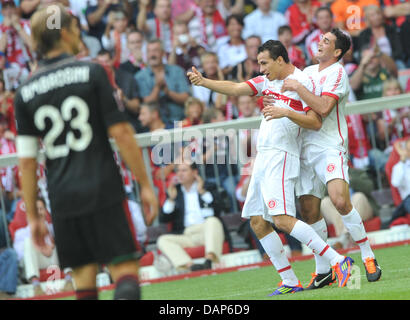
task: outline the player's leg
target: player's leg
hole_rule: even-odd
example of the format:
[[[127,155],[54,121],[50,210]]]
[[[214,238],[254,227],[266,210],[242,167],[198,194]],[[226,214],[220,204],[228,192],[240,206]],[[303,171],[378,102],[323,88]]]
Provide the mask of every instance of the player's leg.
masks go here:
[[[274,230],[270,222],[266,221],[261,215],[257,216],[252,216],[250,221],[251,227],[261,244],[266,253],[269,257],[273,265],[279,274],[282,280],[282,284],[277,291],[282,289],[281,288],[284,284],[284,291],[290,288],[289,293],[293,288],[298,289],[300,283],[293,270],[285,253],[281,239]]]
[[[139,269],[137,261],[135,259],[131,259],[126,261],[114,264],[110,264],[108,267],[111,275],[116,286],[114,296],[114,300],[137,300],[141,299],[141,294],[140,290],[138,273]]]
[[[300,210],[302,220],[312,227],[319,236],[324,242],[327,242],[328,233],[327,232],[327,225],[320,211],[321,200],[325,193],[325,186],[316,174],[312,163],[315,163],[315,154],[311,152],[309,154],[305,154],[300,163],[300,172],[295,189],[296,193],[299,198]],[[311,280],[305,289],[317,289],[333,283],[336,279],[334,274],[327,259],[314,252],[315,262],[315,271],[312,275]]]
[[[320,212],[321,200],[319,197],[312,195],[304,195],[299,198],[301,217],[319,236],[324,242],[327,242],[328,236],[327,225],[323,217]],[[317,289],[332,284],[336,279],[333,273],[328,260],[316,252],[314,252],[315,264],[315,271],[312,275],[311,280],[305,289]]]
[[[98,265],[93,263],[94,264],[89,264],[82,266],[73,268],[72,274],[75,286],[75,291],[77,300],[98,300],[98,293],[96,285],[96,278],[98,270]]]
[[[318,234],[307,224],[289,215],[281,214],[283,215],[275,215],[273,218],[276,227],[286,232],[296,239],[307,246],[314,252],[325,258],[330,264],[332,266],[338,277],[340,287],[345,286],[350,275],[350,272],[353,261],[350,257],[345,257],[339,254],[320,238]]]
[[[329,195],[335,207],[342,216],[343,223],[354,241],[359,245],[363,262],[365,266],[368,282],[377,281],[381,275],[381,270],[377,263],[365,230],[361,216],[356,209],[352,206],[350,198],[349,186],[347,182],[341,179],[333,179],[327,183]]]

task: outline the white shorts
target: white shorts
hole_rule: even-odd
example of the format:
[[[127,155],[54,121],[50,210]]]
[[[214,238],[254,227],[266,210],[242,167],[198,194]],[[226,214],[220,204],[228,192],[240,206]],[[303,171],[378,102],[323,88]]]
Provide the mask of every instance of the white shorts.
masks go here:
[[[280,150],[274,150],[270,151],[261,151],[257,153],[249,186],[241,216],[248,219],[252,216],[262,216],[266,221],[273,222],[271,215],[287,215],[296,216],[295,199],[294,189],[299,173],[299,157]]]
[[[349,183],[348,168],[348,160],[346,154],[335,149],[323,149],[309,148],[302,156],[300,160],[300,177],[296,185],[296,195],[299,197],[305,195],[312,195],[321,199],[325,196],[326,192],[327,183],[334,179],[341,179]]]

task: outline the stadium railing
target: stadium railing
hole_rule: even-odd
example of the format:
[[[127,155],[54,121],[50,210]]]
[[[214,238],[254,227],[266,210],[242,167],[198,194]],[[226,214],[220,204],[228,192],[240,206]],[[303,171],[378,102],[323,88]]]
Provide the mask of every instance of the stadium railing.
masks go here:
[[[261,121],[261,116],[200,125],[184,128],[171,129],[153,133],[146,133],[134,135],[143,151],[143,156],[146,168],[152,184],[153,182],[150,154],[150,148],[163,144],[174,144],[185,142],[190,142],[192,138],[205,137],[211,135],[215,136],[220,136],[236,134],[236,142],[238,140],[240,130],[258,129]],[[364,100],[346,104],[345,114],[361,114],[363,115],[388,109],[395,109],[410,106],[410,93],[395,96]],[[0,169],[10,166],[14,166],[18,164],[18,160],[16,154],[0,155]],[[0,219],[3,219],[4,225],[7,226],[4,203],[4,190],[0,192],[0,203],[2,213]],[[236,159],[239,169],[250,159],[241,159],[240,156]],[[242,145],[235,142],[236,154],[243,154]],[[377,183],[378,189],[382,189],[381,177],[381,173],[377,171]],[[217,182],[220,186],[220,181],[218,181],[218,167],[214,164]],[[239,212],[236,201],[233,202],[235,212]],[[374,147],[375,137],[371,136],[372,147]],[[44,159],[44,154],[40,153],[39,160]],[[113,149],[116,149],[115,143],[112,142]],[[201,175],[204,177],[204,171],[200,170]],[[231,177],[232,173],[229,169],[228,173]],[[370,116],[368,121],[373,122]],[[8,230],[4,231],[8,234]],[[136,193],[138,197],[137,189]]]

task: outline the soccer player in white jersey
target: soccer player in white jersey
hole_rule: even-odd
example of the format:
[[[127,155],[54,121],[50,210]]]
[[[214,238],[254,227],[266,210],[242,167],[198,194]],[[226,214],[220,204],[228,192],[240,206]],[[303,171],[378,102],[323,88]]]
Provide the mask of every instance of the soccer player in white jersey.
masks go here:
[[[349,190],[348,161],[348,133],[344,110],[349,93],[349,80],[347,75],[339,61],[351,45],[350,38],[339,29],[334,29],[324,34],[318,46],[318,52],[316,56],[320,64],[307,67],[303,72],[313,79],[315,86],[313,93],[305,88],[303,83],[295,80],[285,80],[282,92],[294,91],[315,111],[324,119],[320,131],[305,130],[303,134],[303,145],[301,153],[301,174],[296,190],[300,200],[302,217],[326,242],[327,238],[327,228],[324,220],[320,213],[320,200],[325,196],[326,187],[331,200],[341,215],[345,226],[355,242],[359,245],[368,281],[377,281],[381,276],[381,270],[376,260],[365,231],[360,215],[351,203]],[[332,282],[332,273],[327,263],[323,258],[316,254],[316,271],[307,289],[314,289],[320,288]],[[265,103],[269,103],[269,99],[265,99]]]
[[[286,49],[279,41],[268,40],[258,50],[258,62],[260,66],[260,72],[264,74],[242,83],[236,83],[228,81],[216,81],[205,78],[194,68],[192,72],[188,72],[188,77],[193,84],[203,86],[226,95],[272,95],[275,99],[275,106],[288,116],[276,115],[268,116],[269,122],[263,117],[258,136],[257,151],[253,172],[242,215],[250,220],[252,228],[282,279],[282,283],[271,295],[284,294],[303,290],[299,280],[294,273],[284,252],[282,243],[279,237],[272,227],[271,222],[278,228],[291,235],[320,255],[338,271],[339,286],[344,286],[350,275],[347,268],[343,267],[350,258],[340,255],[326,244],[307,224],[295,218],[294,188],[299,174],[299,151],[300,127],[318,130],[321,126],[321,118],[304,104],[295,92],[285,92],[281,94],[280,90],[285,79],[298,79],[309,90],[313,89],[312,81],[298,69],[290,63]]]

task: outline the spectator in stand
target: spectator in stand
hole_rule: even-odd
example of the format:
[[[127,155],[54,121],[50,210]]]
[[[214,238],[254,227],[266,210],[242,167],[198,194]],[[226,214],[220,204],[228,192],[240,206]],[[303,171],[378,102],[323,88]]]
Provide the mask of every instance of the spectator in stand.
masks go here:
[[[362,115],[358,114],[348,114],[346,118],[348,129],[349,151],[350,159],[354,168],[359,169],[366,169],[369,164],[369,152],[371,148],[370,142],[366,133],[366,129],[365,124],[363,120]]]
[[[403,52],[399,36],[395,27],[387,25],[384,20],[382,9],[378,6],[374,5],[369,5],[364,8],[365,19],[367,28],[360,32],[357,50],[360,52],[362,48],[377,45],[380,49],[381,52],[394,59],[399,69],[403,69],[405,66],[403,60]]]
[[[196,98],[192,97],[189,97],[185,103],[185,114],[186,118],[181,122],[181,127],[190,127],[190,126],[202,124],[202,118],[205,107],[203,102]]]
[[[39,251],[31,239],[31,234],[30,227],[28,224],[26,227],[18,229],[15,233],[13,246],[18,255],[18,259],[23,267],[25,272],[25,277],[33,286],[34,292],[34,296],[45,295],[45,293],[42,289],[40,283],[40,269],[44,269],[53,266],[58,267],[59,264],[56,249],[54,245],[50,246],[50,251]],[[46,208],[44,199],[38,198],[36,202],[38,213],[44,223],[50,232],[50,235],[53,236],[53,225],[47,222],[46,217],[49,214]],[[63,291],[74,291],[73,283],[72,282],[71,269],[68,268],[64,270],[66,280]],[[46,241],[53,244],[53,240],[49,237]]]
[[[247,38],[252,35],[258,35],[261,39],[263,43],[269,40],[278,40],[278,30],[280,26],[289,24],[286,18],[283,14],[278,12],[271,9],[271,0],[255,0],[257,7],[255,10],[246,16],[245,15],[244,22],[245,26],[243,32],[243,38]]]
[[[12,298],[15,293],[16,293],[18,281],[18,265],[17,254],[13,248],[7,248],[5,244],[5,239],[1,238],[3,225],[1,220],[0,222],[0,284],[0,300],[6,300]]]
[[[183,105],[190,94],[190,86],[184,71],[180,66],[165,64],[163,62],[164,51],[160,40],[155,39],[148,42],[147,47],[147,52],[148,66],[135,75],[137,82],[139,93],[145,103],[150,103],[154,102],[160,104],[161,108],[161,116],[164,122],[172,125],[174,121],[181,121],[184,117]]]
[[[127,33],[128,19],[125,12],[120,10],[114,10],[109,12],[108,19],[105,30],[101,40],[103,48],[114,53],[114,64],[115,68],[118,68],[120,64],[126,62],[129,56],[129,51],[127,45]]]
[[[400,196],[402,200],[401,204],[397,207],[393,213],[390,223],[399,217],[404,216],[408,213],[410,213],[410,139],[407,139],[404,143],[404,147],[401,142],[397,142],[394,146],[398,153],[400,157],[400,161],[393,166],[391,180],[391,184],[399,190]]]
[[[406,19],[406,16],[410,15],[410,2],[401,0],[379,0],[381,6],[383,10],[383,15],[388,19],[388,23],[396,26],[397,27],[401,28]]]
[[[145,36],[148,40],[156,39],[160,39],[163,45],[164,50],[169,54],[172,50],[173,42],[172,44],[173,35],[172,37],[173,21],[171,15],[171,0],[155,0],[154,10],[155,18],[147,19],[147,8],[151,1],[149,0],[139,0],[139,6],[140,4],[137,20],[137,29],[143,31]]]
[[[9,140],[13,140],[17,133],[16,128],[16,124],[14,112],[14,96],[13,92],[5,90],[5,82],[2,75],[0,73],[0,113],[5,116],[7,123],[7,128],[4,134]]]
[[[196,0],[172,0],[172,17],[175,21],[179,21],[188,24],[195,15],[198,9],[198,5]],[[233,1],[229,0],[216,0],[216,7],[221,13],[223,17],[227,16],[231,14],[244,14],[244,6],[245,0],[237,0]]]
[[[235,193],[235,187],[239,180],[238,172],[238,168],[234,159],[237,159],[236,150],[231,143],[233,140],[228,131],[226,135],[206,137],[203,142],[201,154],[205,169],[205,174],[207,181],[214,183],[220,188],[223,188],[228,194],[230,198],[230,206],[229,210],[233,211],[235,207],[234,202],[236,202]],[[203,118],[203,123],[216,123],[226,121],[222,111],[216,108],[209,108],[204,111]]]
[[[98,0],[97,5],[88,5],[85,13],[89,28],[88,32],[90,36],[93,36],[100,40],[105,32],[108,21],[108,16],[110,12],[115,10],[122,9],[126,9],[128,4],[128,0],[123,1],[115,0]]]
[[[127,48],[129,52],[129,56],[128,56],[126,61],[119,65],[121,70],[128,72],[134,76],[139,71],[145,67],[145,64],[143,56],[143,51],[144,37],[141,31],[135,30],[130,30],[127,35]]]
[[[393,59],[380,51],[379,47],[377,45],[374,47],[362,50],[361,55],[361,59],[358,67],[350,78],[350,84],[355,93],[358,100],[381,97],[382,95],[382,90],[383,82],[392,75],[397,75],[397,68]]]
[[[32,14],[37,10],[40,5],[42,1],[43,0],[20,0],[20,8],[23,20],[24,19],[30,20]]]
[[[408,36],[410,33],[410,17],[407,17],[405,21],[401,26],[400,31],[400,35],[401,43],[403,48],[404,60],[407,68],[410,68],[410,37]]]
[[[18,10],[16,7],[14,0],[2,0],[2,7],[1,11],[3,16],[3,21],[0,25],[0,52],[4,52],[6,57],[6,69],[3,74],[10,87],[16,89],[19,83],[24,80],[24,77],[28,76],[27,63],[33,59],[31,53],[32,49],[30,35],[31,32],[29,22],[20,18]]]
[[[285,26],[281,26],[278,30],[279,40],[284,45],[287,50],[290,62],[295,66],[300,69],[303,70],[306,66],[306,62],[305,55],[302,49],[298,46],[294,44],[292,31],[291,27],[290,27],[286,25]]]
[[[357,47],[357,38],[362,30],[364,30],[365,26],[364,21],[364,7],[371,5],[375,5],[378,6],[379,4],[378,0],[335,0],[331,5],[331,9],[334,15],[334,19],[336,26],[340,28],[349,32],[354,42],[352,46]]]
[[[206,52],[201,55],[201,62],[203,70],[203,74],[208,78],[216,80],[224,80],[224,76],[222,71],[219,66],[217,54],[212,52]],[[200,86],[192,86],[192,95],[200,100],[204,103],[207,108],[215,107],[218,93],[207,88]]]
[[[239,156],[240,161],[256,156],[256,148],[257,138],[259,130],[257,129],[243,129],[238,132],[240,150],[244,153]],[[239,96],[238,99],[237,105],[239,113],[239,119],[254,117],[260,115],[260,111],[257,106],[255,97],[245,96]]]
[[[385,146],[387,147],[395,142],[396,139],[408,136],[410,135],[410,107],[405,107],[400,109],[386,109],[382,111],[382,116],[377,121],[377,131],[378,135],[376,139],[385,140]],[[403,93],[403,91],[398,80],[395,78],[388,78],[383,84],[383,95],[388,97],[398,95]]]
[[[315,16],[317,28],[312,31],[306,38],[305,44],[305,48],[307,53],[309,62],[312,64],[317,64],[318,62],[315,57],[317,53],[318,48],[318,44],[321,39],[322,35],[328,32],[330,32],[333,27],[333,14],[329,7],[324,6],[319,8],[315,11]]]
[[[135,129],[137,131],[141,131],[141,126],[138,120],[138,116],[140,103],[138,92],[137,84],[133,76],[129,73],[120,69],[114,68],[114,63],[113,58],[110,52],[104,49],[99,52],[96,60],[101,64],[107,67],[114,76],[117,92],[117,96],[124,106],[128,119]]]
[[[212,269],[212,263],[218,263],[221,257],[225,237],[223,223],[219,218],[220,212],[218,208],[218,197],[214,185],[204,181],[199,174],[195,163],[184,162],[177,165],[176,172],[178,178],[179,184],[169,186],[167,194],[167,199],[162,209],[159,221],[168,223],[172,221],[172,227],[171,234],[166,234],[159,237],[157,243],[159,250],[166,255],[175,269],[194,271],[208,269]],[[192,260],[183,248],[190,247],[200,246],[205,245],[205,262],[202,264],[194,264]]]
[[[375,188],[373,181],[369,174],[364,170],[349,168],[350,183],[349,187],[352,194],[351,199],[352,204],[358,211],[363,221],[369,220],[375,216],[377,217],[379,208],[372,196],[371,193]],[[320,210],[328,226],[333,224],[335,229],[335,233],[338,238],[338,243],[336,247],[337,249],[350,247],[356,244],[351,238],[345,227],[341,217],[328,196],[326,196],[321,202]]]
[[[217,9],[216,4],[216,0],[198,0],[198,6],[199,6],[196,10],[195,15],[190,21],[188,25],[191,37],[198,40],[198,44],[208,50],[216,53],[218,44],[217,41],[218,39],[227,35],[227,32],[225,26],[225,21],[226,15],[224,15]]]
[[[192,66],[199,68],[201,64],[200,60],[200,56],[205,50],[197,44],[196,40],[190,36],[189,31],[187,24],[180,22],[176,22],[173,26],[173,48],[168,58],[168,63],[178,65],[187,72],[190,71]]]
[[[260,74],[260,67],[257,60],[258,50],[262,43],[260,36],[249,36],[245,41],[245,46],[246,54],[247,58],[240,63],[235,66],[229,76],[227,77],[231,80],[235,79],[240,82],[242,82],[255,77]]]
[[[233,67],[247,58],[245,45],[242,36],[242,32],[244,25],[242,16],[238,15],[230,15],[226,20],[226,27],[228,36],[221,38],[217,53],[219,61],[219,65],[225,75],[230,74],[228,73],[232,72]]]
[[[173,156],[174,154],[172,145],[167,144],[165,145],[161,145],[157,148],[155,147],[149,149],[151,156],[150,155],[151,165],[151,175],[153,179],[154,186],[156,187],[160,205],[162,205],[166,198],[166,188],[173,176],[174,165],[173,164]],[[155,103],[142,103],[140,112],[139,119],[143,127],[147,128],[151,133],[173,128],[170,124],[163,122],[160,115],[160,106]]]
[[[293,37],[293,44],[304,45],[306,37],[313,31],[316,22],[315,19],[315,12],[321,5],[319,1],[315,0],[295,0],[293,4],[288,8],[285,14],[289,25],[292,31]]]

